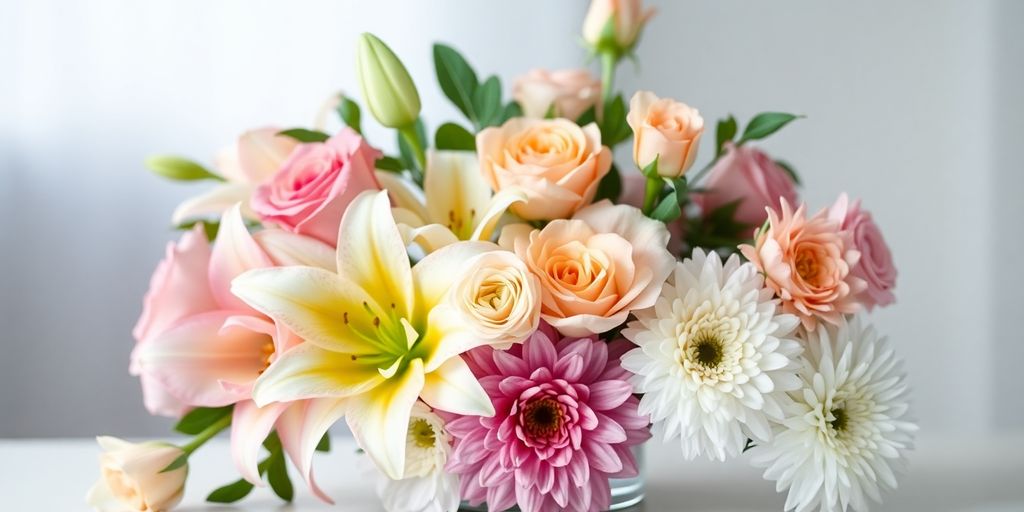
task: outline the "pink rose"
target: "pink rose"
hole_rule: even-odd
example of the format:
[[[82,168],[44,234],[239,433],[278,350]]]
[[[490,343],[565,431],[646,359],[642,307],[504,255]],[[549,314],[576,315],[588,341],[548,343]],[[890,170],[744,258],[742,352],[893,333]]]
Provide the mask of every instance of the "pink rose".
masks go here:
[[[797,315],[805,329],[815,329],[819,320],[838,326],[844,315],[856,312],[861,308],[857,296],[866,286],[864,280],[851,274],[861,255],[853,246],[850,233],[842,229],[839,222],[831,219],[825,209],[808,218],[803,204],[794,212],[787,201],[783,199],[780,206],[781,213],[769,209],[769,228],[758,233],[753,246],[745,244],[739,247],[742,254],[765,274],[765,287],[771,288],[781,300],[783,312]]]
[[[270,181],[258,187],[252,199],[252,209],[265,221],[272,222],[291,232],[311,236],[332,245],[336,244],[342,216],[349,203],[362,191],[381,189],[374,174],[375,162],[381,153],[368,145],[365,140],[348,127],[324,142],[302,144],[297,147]]]
[[[890,250],[870,213],[861,209],[859,200],[850,204],[848,197],[844,192],[829,210],[829,218],[841,223],[841,228],[851,234],[853,247],[861,254],[860,260],[853,268],[853,275],[866,281],[867,287],[859,296],[860,301],[869,309],[879,306],[885,306],[894,302],[895,298],[892,290],[895,286],[897,273]]]
[[[731,143],[727,143],[725,152],[708,174],[706,193],[693,195],[694,201],[706,215],[723,206],[736,201],[741,201],[735,212],[734,221],[752,227],[757,227],[763,224],[767,217],[765,207],[779,210],[782,198],[793,204],[797,201],[797,194],[795,185],[789,174],[778,165],[765,153],[755,147],[747,146],[736,146]]]
[[[543,69],[534,69],[516,80],[513,90],[513,97],[521,106],[526,117],[542,119],[553,105],[556,116],[576,120],[591,107],[597,104],[601,96],[601,82],[585,69],[571,69],[550,71]]]

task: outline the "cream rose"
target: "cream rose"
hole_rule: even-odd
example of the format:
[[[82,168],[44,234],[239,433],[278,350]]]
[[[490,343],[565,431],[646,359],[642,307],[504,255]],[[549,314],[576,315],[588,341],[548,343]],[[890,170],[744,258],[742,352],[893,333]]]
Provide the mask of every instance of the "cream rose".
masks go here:
[[[666,98],[662,99],[648,91],[638,91],[631,99],[627,121],[634,133],[634,161],[642,169],[658,158],[658,172],[662,177],[675,178],[681,176],[694,164],[705,122],[698,111],[681,102]]]
[[[90,490],[87,496],[87,504],[101,512],[120,512],[126,510],[145,512],[160,512],[170,510],[181,500],[188,471],[187,465],[165,472],[161,472],[184,453],[180,448],[165,443],[151,442],[137,444],[106,436],[96,438],[103,452],[100,457],[101,478]]]
[[[645,217],[638,208],[626,205],[613,205],[607,199],[581,210],[571,219],[553,221],[539,231],[522,224],[507,226],[502,233],[500,244],[513,249],[540,282],[542,293],[541,317],[566,336],[584,336],[606,332],[624,323],[631,311],[652,306],[658,297],[663,283],[673,269],[675,258],[665,249],[670,235],[663,223]]]
[[[472,326],[479,336],[497,345],[521,342],[536,330],[540,319],[541,294],[539,281],[529,270],[522,260],[512,252],[500,250],[483,253],[471,261],[458,282],[452,287],[449,297],[450,303],[468,325]]]
[[[612,159],[610,148],[601,145],[600,131],[594,123],[581,127],[566,119],[541,120],[537,119],[513,118],[501,126],[484,129],[477,136],[477,147],[483,178],[496,193],[504,189],[520,189],[528,196],[525,202],[512,205],[512,211],[526,220],[547,220],[568,217],[592,201],[600,181],[610,170]]]
[[[556,116],[575,120],[597,103],[601,96],[601,83],[586,69],[571,69],[550,71],[543,69],[534,69],[516,80],[513,90],[513,97],[521,106],[526,117],[542,119],[553,105]]]

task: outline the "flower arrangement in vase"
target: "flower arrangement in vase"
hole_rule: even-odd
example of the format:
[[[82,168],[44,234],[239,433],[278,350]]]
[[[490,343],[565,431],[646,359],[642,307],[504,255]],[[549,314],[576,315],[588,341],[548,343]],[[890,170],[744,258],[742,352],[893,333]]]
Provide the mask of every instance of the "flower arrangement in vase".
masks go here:
[[[533,70],[517,81],[507,102],[496,75],[482,80],[458,51],[438,43],[433,52],[439,86],[466,119],[439,124],[429,137],[416,84],[385,42],[367,33],[360,38],[356,64],[364,106],[378,123],[396,131],[398,153],[387,155],[362,136],[362,110],[354,98],[338,95],[332,103],[343,129],[262,127],[245,132],[208,167],[181,157],[153,156],[147,165],[167,179],[215,181],[210,191],[182,203],[172,217],[182,232],[154,273],[136,329],[130,371],[139,377],[150,413],[178,418],[177,431],[194,437],[183,446],[100,438],[102,475],[87,499],[97,510],[169,510],[183,495],[189,455],[221,431],[228,431],[239,479],[209,493],[209,502],[235,502],[265,484],[287,502],[294,496],[290,470],[302,478],[316,497],[331,503],[331,496],[314,477],[312,457],[331,448],[327,429],[343,419],[351,430],[384,508],[390,512],[454,511],[463,505],[491,509],[606,511],[642,500],[636,449],[653,436],[689,458],[724,460],[745,454],[788,494],[785,509],[862,510],[895,484],[917,427],[908,418],[906,379],[890,346],[868,323],[865,312],[892,303],[896,276],[890,251],[870,214],[845,196],[815,214],[799,202],[795,171],[755,145],[800,117],[775,111],[757,114],[742,126],[732,115],[718,121],[711,141],[698,109],[644,90],[626,98],[613,87],[618,62],[632,53],[652,12],[636,0],[594,0],[583,24],[584,40],[602,67],[600,79],[583,70]],[[631,140],[636,171],[615,164],[612,149]],[[693,171],[702,144],[711,158]]]

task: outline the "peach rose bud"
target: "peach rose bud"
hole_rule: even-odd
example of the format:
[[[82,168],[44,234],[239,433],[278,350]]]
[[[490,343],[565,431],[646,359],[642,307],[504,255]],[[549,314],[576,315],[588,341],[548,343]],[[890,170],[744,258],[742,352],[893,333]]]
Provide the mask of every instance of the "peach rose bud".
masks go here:
[[[682,176],[694,164],[704,126],[704,121],[697,109],[669,98],[660,98],[648,91],[638,91],[631,99],[627,121],[634,133],[634,162],[642,169],[658,158],[658,172],[662,177],[675,178]]]
[[[592,47],[611,46],[623,53],[628,52],[635,44],[645,24],[653,15],[655,11],[652,7],[644,10],[641,0],[593,0],[584,19],[583,32],[584,40]],[[611,22],[611,32],[605,31]]]
[[[514,213],[527,220],[548,220],[568,217],[591,202],[595,196],[599,182],[610,170],[612,162],[611,149],[602,145],[600,131],[595,123],[582,127],[566,119],[542,119],[512,118],[499,127],[486,128],[477,135],[477,148],[483,179],[496,192],[507,189],[516,189],[526,193],[527,201],[510,206]]]
[[[100,436],[96,439],[103,451],[100,457],[101,478],[90,490],[86,498],[88,505],[100,512],[119,512],[125,510],[160,512],[170,510],[181,500],[188,471],[188,464],[169,471],[162,471],[184,453],[182,449],[172,445],[158,442],[132,443],[113,437]]]
[[[513,88],[513,97],[521,106],[526,117],[542,119],[553,106],[556,116],[573,120],[577,119],[586,111],[597,103],[601,96],[601,82],[585,69],[571,69],[550,71],[543,69],[534,69],[517,79]]]

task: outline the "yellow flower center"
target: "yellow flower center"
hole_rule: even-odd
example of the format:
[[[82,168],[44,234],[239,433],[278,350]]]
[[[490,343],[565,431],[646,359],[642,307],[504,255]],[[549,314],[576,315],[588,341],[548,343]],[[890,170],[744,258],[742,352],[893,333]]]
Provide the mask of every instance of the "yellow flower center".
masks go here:
[[[410,421],[409,428],[409,434],[416,446],[426,449],[434,447],[436,442],[436,435],[432,426],[424,418],[415,418]]]

